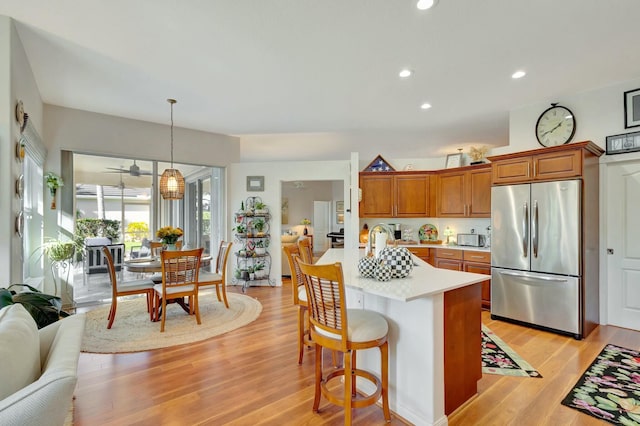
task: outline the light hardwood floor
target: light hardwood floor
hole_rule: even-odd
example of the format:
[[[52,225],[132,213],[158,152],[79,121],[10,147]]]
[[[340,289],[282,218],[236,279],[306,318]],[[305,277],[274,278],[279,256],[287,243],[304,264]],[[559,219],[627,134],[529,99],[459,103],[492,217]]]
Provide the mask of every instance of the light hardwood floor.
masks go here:
[[[256,298],[263,304],[263,311],[259,319],[245,327],[203,342],[147,352],[127,354],[81,354],[75,404],[75,425],[216,425],[225,424],[248,425],[262,424],[277,425],[298,425],[343,424],[342,409],[322,401],[320,413],[312,413],[313,389],[313,350],[306,350],[303,365],[297,365],[296,328],[296,313],[291,303],[291,285],[287,282],[284,287],[269,288],[259,287],[249,288],[246,294]],[[478,384],[479,395],[449,418],[449,425],[594,425],[603,423],[559,404],[561,400],[607,342],[636,349],[640,347],[640,332],[602,326],[582,341],[490,319],[489,313],[483,312],[483,322],[530,363],[542,373],[542,379],[484,375]],[[379,425],[385,424],[380,408],[374,406],[354,411],[354,424]],[[391,424],[404,424],[401,420],[394,417]],[[240,288],[230,287],[229,291],[240,292]]]

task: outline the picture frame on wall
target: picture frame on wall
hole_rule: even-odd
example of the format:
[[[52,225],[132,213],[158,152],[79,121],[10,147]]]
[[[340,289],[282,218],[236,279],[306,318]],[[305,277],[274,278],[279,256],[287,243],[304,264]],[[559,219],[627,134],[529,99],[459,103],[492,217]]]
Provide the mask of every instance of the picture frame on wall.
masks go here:
[[[249,191],[264,191],[264,176],[247,176],[246,181],[246,190]]]
[[[344,201],[336,201],[336,224],[344,224]]]
[[[606,154],[609,155],[614,154],[618,154],[630,152],[640,151],[640,132],[635,132],[609,136],[606,137]]]
[[[445,167],[446,169],[460,167],[462,166],[462,153],[458,153],[454,154],[451,154],[447,155],[446,159],[446,163]]]
[[[625,128],[629,128],[636,127],[640,126],[640,88],[624,92],[624,104],[625,124]]]

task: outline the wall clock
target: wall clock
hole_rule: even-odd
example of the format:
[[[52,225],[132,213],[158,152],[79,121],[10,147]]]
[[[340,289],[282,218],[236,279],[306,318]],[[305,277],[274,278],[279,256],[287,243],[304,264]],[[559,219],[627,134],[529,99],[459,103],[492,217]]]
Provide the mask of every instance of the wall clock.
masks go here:
[[[575,133],[576,127],[576,122],[574,114],[567,108],[556,103],[552,103],[550,108],[546,109],[539,117],[535,127],[536,135],[538,141],[542,146],[546,147],[562,145],[567,143],[571,140]]]

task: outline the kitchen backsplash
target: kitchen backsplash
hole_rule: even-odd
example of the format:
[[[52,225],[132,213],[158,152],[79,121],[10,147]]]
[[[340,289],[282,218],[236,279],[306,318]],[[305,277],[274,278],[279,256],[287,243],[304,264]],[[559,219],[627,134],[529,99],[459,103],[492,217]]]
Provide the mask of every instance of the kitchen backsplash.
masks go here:
[[[446,243],[446,237],[443,233],[448,226],[452,232],[451,242],[456,241],[456,235],[460,233],[472,233],[472,229],[477,234],[486,235],[491,222],[490,218],[389,218],[368,218],[364,219],[360,219],[360,230],[366,222],[370,229],[374,225],[381,223],[388,224],[401,224],[402,233],[403,237],[409,230],[412,235],[412,240],[416,241],[419,239],[418,234],[420,227],[427,224],[434,225],[438,231],[438,238]]]

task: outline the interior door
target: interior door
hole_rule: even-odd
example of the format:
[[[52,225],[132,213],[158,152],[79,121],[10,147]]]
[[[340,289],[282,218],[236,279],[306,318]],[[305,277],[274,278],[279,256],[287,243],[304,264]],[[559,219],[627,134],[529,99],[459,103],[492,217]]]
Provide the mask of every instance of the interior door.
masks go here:
[[[636,330],[640,330],[640,226],[638,226],[638,214],[640,207],[640,160],[607,166],[607,190],[605,194],[608,214],[607,219],[607,283],[600,283],[608,287],[608,314],[609,324]]]
[[[326,236],[331,230],[331,213],[332,201],[314,201],[313,231],[314,235],[314,251],[319,252],[324,252],[330,248],[330,241]]]

